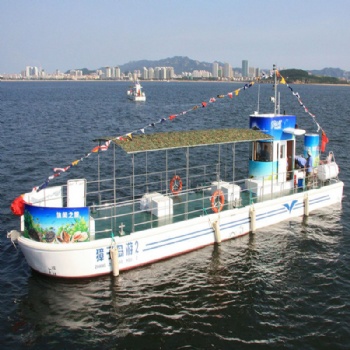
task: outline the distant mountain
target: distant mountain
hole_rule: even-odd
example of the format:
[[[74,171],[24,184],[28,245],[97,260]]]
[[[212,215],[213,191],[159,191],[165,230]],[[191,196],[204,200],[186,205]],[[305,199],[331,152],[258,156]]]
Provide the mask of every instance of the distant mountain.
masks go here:
[[[96,72],[96,68],[95,70],[91,70],[87,68],[77,68],[74,70],[81,70],[83,75],[88,75],[92,74]],[[72,69],[70,69],[66,71],[65,74],[69,74]]]
[[[125,64],[119,66],[122,73],[133,73],[136,69],[141,71],[144,67],[148,68],[163,67],[173,67],[175,74],[180,74],[183,72],[191,72],[194,70],[201,70],[212,71],[212,63],[204,62],[199,62],[201,61],[191,59],[187,57],[179,56],[175,56],[175,57],[158,60],[147,60],[131,61]],[[82,70],[84,75],[91,74],[97,70],[90,70],[86,68],[81,68],[78,70]],[[223,65],[224,64],[218,61],[219,65]],[[98,68],[102,70],[102,67]],[[66,73],[69,73],[69,69]]]
[[[325,68],[321,70],[313,70],[309,71],[314,75],[321,76],[326,76],[340,78],[345,78],[344,73],[346,73],[345,71],[339,68]]]
[[[175,74],[180,74],[183,72],[191,72],[194,70],[201,70],[212,71],[212,63],[205,62],[201,62],[197,60],[193,60],[187,57],[175,56],[175,57],[158,60],[153,60],[155,61],[148,60],[132,61],[128,63],[119,66],[119,67],[123,73],[132,72],[135,70],[142,70],[144,66],[147,68],[151,67],[155,68],[156,67],[173,67]],[[221,65],[224,63],[217,62]]]

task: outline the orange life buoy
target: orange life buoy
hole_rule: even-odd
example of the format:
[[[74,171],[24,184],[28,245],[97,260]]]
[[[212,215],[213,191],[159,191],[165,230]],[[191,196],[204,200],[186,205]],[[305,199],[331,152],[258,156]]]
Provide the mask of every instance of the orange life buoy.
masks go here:
[[[172,193],[176,195],[177,194],[182,191],[182,181],[180,177],[181,176],[176,175],[171,179],[170,184],[170,189]]]
[[[214,212],[216,213],[221,211],[224,205],[225,199],[223,192],[220,190],[216,190],[211,197],[211,207],[213,211]],[[217,201],[217,198],[219,198],[219,201]],[[221,205],[218,205],[219,204]]]

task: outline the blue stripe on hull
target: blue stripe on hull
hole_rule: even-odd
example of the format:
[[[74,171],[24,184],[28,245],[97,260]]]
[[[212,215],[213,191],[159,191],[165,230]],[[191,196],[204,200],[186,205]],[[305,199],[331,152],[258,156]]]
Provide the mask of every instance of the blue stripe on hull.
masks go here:
[[[148,243],[143,251],[148,251],[176,244],[182,242],[191,240],[202,236],[206,236],[213,233],[213,229],[209,228],[204,230],[191,232],[177,237],[168,238],[158,241]],[[304,206],[304,203],[296,200],[294,200],[290,203],[285,203],[282,208],[276,209],[260,214],[256,215],[256,220],[262,220],[273,217],[277,216],[288,211],[291,213],[292,211],[297,210]],[[245,218],[234,221],[220,225],[220,229],[224,231],[230,229],[240,226],[250,224],[250,217]],[[320,197],[310,200],[310,205],[327,201],[331,198],[328,194]]]
[[[143,251],[147,251],[175,244],[193,239],[213,233],[213,229],[206,229],[203,231],[197,231],[191,232],[181,236],[177,237],[168,238],[163,240],[150,243],[148,243]]]

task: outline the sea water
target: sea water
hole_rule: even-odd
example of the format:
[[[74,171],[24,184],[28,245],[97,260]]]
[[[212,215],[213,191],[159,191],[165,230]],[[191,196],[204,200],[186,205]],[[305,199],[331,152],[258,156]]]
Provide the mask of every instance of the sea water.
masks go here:
[[[0,289],[1,293],[0,344],[5,349],[235,349],[348,349],[350,341],[350,218],[348,195],[350,170],[349,165],[348,127],[350,87],[294,85],[293,90],[299,92],[305,105],[326,132],[329,139],[327,151],[332,150],[340,167],[340,177],[345,183],[343,204],[310,214],[308,218],[297,218],[215,246],[211,246],[182,256],[123,273],[115,279],[112,275],[86,280],[55,280],[36,274],[29,269],[19,248],[15,248],[6,237],[8,231],[19,228],[19,220],[11,214],[9,207],[14,198],[40,184],[51,174],[54,167],[65,167],[88,152],[96,145],[92,140],[101,136],[121,135],[144,128],[146,132],[184,130],[203,128],[248,127],[249,115],[257,110],[265,114],[274,110],[268,99],[273,93],[271,85],[262,85],[258,104],[258,86],[240,92],[238,96],[221,98],[203,108],[200,103],[242,87],[240,83],[219,83],[143,82],[148,101],[140,103],[129,102],[126,93],[129,83],[117,82],[0,82],[0,162],[1,166],[0,181]],[[286,113],[297,115],[299,127],[311,132],[317,132],[315,120],[302,108],[286,86],[280,86],[282,106]],[[96,175],[96,160],[93,155],[52,183]],[[238,168],[246,169],[248,160],[245,153],[239,160]],[[158,124],[159,120],[184,111],[190,112]],[[301,140],[297,154],[303,152]]]

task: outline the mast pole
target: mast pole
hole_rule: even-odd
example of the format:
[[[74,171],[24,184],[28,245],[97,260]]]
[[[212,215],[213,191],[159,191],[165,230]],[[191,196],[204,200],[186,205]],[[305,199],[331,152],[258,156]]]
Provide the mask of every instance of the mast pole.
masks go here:
[[[274,63],[273,67],[274,75],[274,88],[275,92],[274,101],[274,115],[276,115],[277,109],[277,73],[276,66]]]

